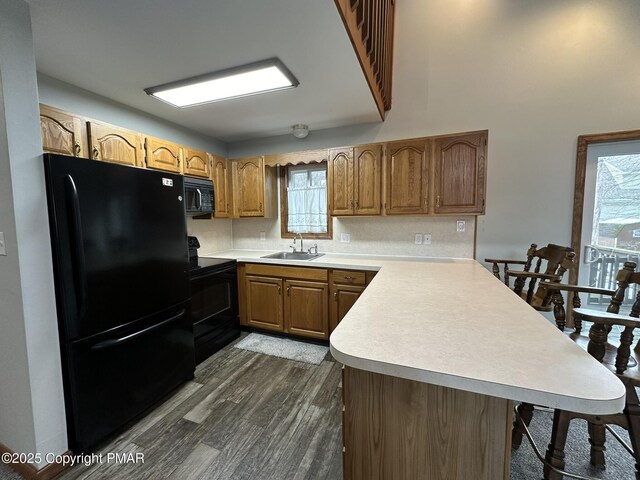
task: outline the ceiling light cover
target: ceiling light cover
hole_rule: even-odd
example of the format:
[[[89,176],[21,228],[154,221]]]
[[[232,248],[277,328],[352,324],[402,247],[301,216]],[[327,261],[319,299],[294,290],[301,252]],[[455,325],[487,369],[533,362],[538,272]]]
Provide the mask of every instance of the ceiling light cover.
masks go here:
[[[287,68],[276,58],[267,60],[194,77],[145,89],[146,93],[177,107],[186,107],[209,103],[290,88],[296,88],[300,83]]]
[[[307,125],[301,124],[297,124],[292,127],[292,130],[293,136],[299,139],[302,139],[307,137],[309,133],[309,128]]]

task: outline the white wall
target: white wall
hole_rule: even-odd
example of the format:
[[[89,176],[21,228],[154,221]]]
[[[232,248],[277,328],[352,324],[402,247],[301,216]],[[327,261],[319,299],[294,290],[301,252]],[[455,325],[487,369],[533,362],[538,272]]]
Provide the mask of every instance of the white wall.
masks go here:
[[[232,220],[228,219],[199,219],[187,218],[187,227],[188,235],[197,237],[201,246],[197,253],[201,256],[211,255],[216,252],[233,249],[232,228]]]
[[[226,156],[227,150],[225,143],[195,132],[98,95],[43,74],[38,73],[38,87],[40,102],[73,113],[82,115],[170,141],[196,149],[200,149],[215,154]]]
[[[571,1],[543,0],[404,0],[396,3],[396,24],[393,105],[384,123],[313,132],[303,141],[285,136],[229,145],[229,157],[239,157],[260,153],[272,153],[483,129],[489,129],[487,215],[478,217],[477,258],[523,255],[530,242],[570,244],[577,136],[584,134],[640,128],[640,63],[637,58],[640,47],[640,3],[632,0]]]
[[[23,0],[0,0],[0,231],[5,232],[7,256],[0,256],[0,416],[0,442],[16,452],[63,453],[67,447],[62,385],[51,255],[39,126],[35,62],[33,51],[29,7]]]

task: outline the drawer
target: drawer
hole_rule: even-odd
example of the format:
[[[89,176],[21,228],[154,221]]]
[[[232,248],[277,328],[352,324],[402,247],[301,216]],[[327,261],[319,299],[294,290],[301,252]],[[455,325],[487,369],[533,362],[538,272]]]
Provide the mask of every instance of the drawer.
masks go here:
[[[365,272],[361,271],[341,270],[333,270],[332,278],[332,282],[338,284],[360,285],[364,286],[366,282],[366,277]]]
[[[245,266],[245,271],[247,275],[255,275],[275,277],[280,277],[305,280],[328,281],[328,272],[326,269],[309,267],[294,267],[279,265],[255,264],[247,263]]]

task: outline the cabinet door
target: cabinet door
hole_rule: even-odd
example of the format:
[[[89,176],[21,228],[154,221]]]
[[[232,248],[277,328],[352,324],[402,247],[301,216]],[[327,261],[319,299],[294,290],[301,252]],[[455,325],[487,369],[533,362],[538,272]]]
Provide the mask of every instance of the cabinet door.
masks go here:
[[[214,184],[215,212],[215,218],[228,218],[230,213],[230,200],[231,196],[229,190],[229,177],[226,159],[215,155],[211,155],[212,173],[211,177]]]
[[[147,136],[145,139],[146,165],[149,168],[178,173],[181,173],[182,150],[179,145],[157,138]]]
[[[144,153],[142,135],[139,133],[113,126],[108,124],[93,121],[87,122],[89,141],[91,148],[91,158],[93,159],[133,166],[144,166]]]
[[[286,289],[285,302],[285,332],[292,334],[321,339],[328,339],[328,283],[291,280],[285,280],[284,284]]]
[[[183,174],[188,175],[206,178],[210,177],[209,159],[206,152],[205,152],[184,147],[184,165]]]
[[[84,126],[81,118],[54,108],[40,104],[40,122],[43,147],[44,152],[54,153],[72,156],[87,157]]]
[[[434,214],[459,213],[480,214],[484,213],[485,167],[487,132],[461,136],[441,137],[435,139],[435,174],[434,189],[435,199]]]
[[[238,208],[238,215],[241,217],[260,217],[264,216],[264,195],[265,187],[263,157],[256,157],[238,160],[235,165],[237,174],[236,177]]]
[[[379,215],[381,211],[380,193],[381,189],[381,177],[382,145],[370,145],[370,146],[355,147],[354,170],[354,182],[355,202],[354,207],[356,215]]]
[[[332,287],[332,300],[329,333],[333,331],[358,299],[365,288],[360,286],[340,285],[334,284]]]
[[[353,215],[354,211],[354,172],[353,149],[349,148],[347,149],[333,149],[329,151],[328,176],[328,180],[331,210],[330,214],[335,216],[344,215]]]
[[[278,278],[251,276],[247,275],[246,280],[247,324],[254,327],[282,332],[284,330],[282,300],[282,280]]]
[[[387,214],[413,214],[428,213],[428,159],[425,139],[417,141],[400,141],[387,144],[387,165],[385,210]]]

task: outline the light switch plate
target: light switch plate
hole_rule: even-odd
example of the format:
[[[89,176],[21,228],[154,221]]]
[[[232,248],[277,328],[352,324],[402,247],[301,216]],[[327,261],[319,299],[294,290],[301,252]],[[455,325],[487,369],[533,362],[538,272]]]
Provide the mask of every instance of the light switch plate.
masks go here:
[[[346,233],[341,233],[340,240],[341,243],[350,243],[350,234]]]
[[[466,222],[463,220],[458,220],[456,223],[456,231],[461,233],[464,232],[465,232],[466,226]]]
[[[266,232],[262,231],[260,233],[260,239],[261,241],[265,241],[266,239]]]
[[[6,256],[6,252],[5,239],[4,232],[0,232],[0,255],[2,255]]]
[[[414,243],[417,245],[421,245],[423,242],[423,238],[422,234],[415,234],[415,238]]]
[[[423,236],[423,244],[426,245],[431,245],[432,241],[431,236],[431,234],[425,233]]]

